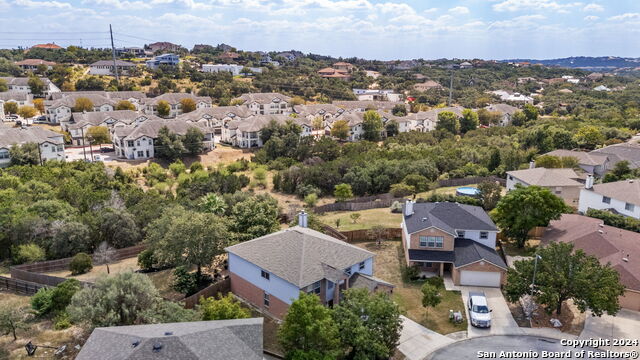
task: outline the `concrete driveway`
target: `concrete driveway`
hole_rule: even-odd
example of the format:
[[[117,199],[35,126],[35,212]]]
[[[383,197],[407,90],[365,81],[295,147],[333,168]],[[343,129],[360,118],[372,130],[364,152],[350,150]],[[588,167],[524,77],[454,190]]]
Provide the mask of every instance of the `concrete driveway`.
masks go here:
[[[405,356],[409,360],[421,360],[434,351],[450,344],[454,342],[455,340],[428,329],[417,323],[401,315],[403,327],[398,348]]]
[[[622,309],[616,316],[603,315],[600,317],[595,317],[588,313],[586,317],[584,329],[579,338],[582,339],[596,338],[609,339],[636,339],[640,340],[640,312]],[[636,351],[640,352],[640,346],[610,346],[608,347],[600,347],[601,349],[623,351]]]

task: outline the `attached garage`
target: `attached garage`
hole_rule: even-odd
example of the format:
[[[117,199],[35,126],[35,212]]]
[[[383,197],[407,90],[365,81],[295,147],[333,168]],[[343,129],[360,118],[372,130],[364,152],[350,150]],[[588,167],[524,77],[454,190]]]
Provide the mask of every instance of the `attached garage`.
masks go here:
[[[496,287],[500,287],[502,273],[500,272],[473,271],[470,270],[460,270],[460,285],[473,286]]]

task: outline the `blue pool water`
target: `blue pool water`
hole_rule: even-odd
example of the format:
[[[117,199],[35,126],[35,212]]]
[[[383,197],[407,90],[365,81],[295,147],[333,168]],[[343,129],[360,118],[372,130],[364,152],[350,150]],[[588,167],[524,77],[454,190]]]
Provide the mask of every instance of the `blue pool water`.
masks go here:
[[[456,195],[461,196],[470,196],[475,197],[480,195],[480,190],[474,187],[460,187],[456,189]]]

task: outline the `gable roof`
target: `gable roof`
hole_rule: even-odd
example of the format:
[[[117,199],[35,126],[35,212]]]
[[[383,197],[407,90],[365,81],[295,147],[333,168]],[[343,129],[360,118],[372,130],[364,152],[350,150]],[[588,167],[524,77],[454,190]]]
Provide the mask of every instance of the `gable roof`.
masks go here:
[[[54,62],[47,61],[40,59],[24,59],[24,60],[16,62],[15,61],[15,65],[20,66],[34,66],[41,65],[52,66],[57,64]]]
[[[348,101],[334,101],[333,104],[338,107],[350,111],[370,108],[378,110],[392,110],[394,106],[400,104],[408,108],[404,102],[386,101],[373,101],[369,100],[353,101]]]
[[[435,227],[447,232],[455,236],[456,234],[455,230],[468,230],[497,231],[497,228],[486,212],[480,207],[450,202],[428,202],[424,203],[413,203],[414,214],[410,215],[402,215],[406,230],[410,234],[431,227]]]
[[[640,145],[633,143],[623,143],[608,146],[603,148],[594,150],[589,153],[592,154],[604,154],[609,155],[609,159],[612,161],[612,165],[615,165],[616,163],[624,160],[629,161],[631,168],[636,168],[640,167]]]
[[[0,100],[3,101],[12,101],[25,102],[30,100],[31,95],[23,91],[11,90],[4,92],[0,92]]]
[[[29,77],[0,77],[0,79],[4,80],[7,84],[9,86],[28,86]],[[46,86],[50,86],[48,85],[52,83],[51,82],[48,78],[43,77],[39,77],[39,78],[43,83]]]
[[[74,123],[68,126],[69,129],[74,129],[89,125],[98,126],[106,120],[110,118],[127,124],[131,124],[137,119],[141,117],[148,119],[154,118],[155,119],[160,119],[152,115],[148,115],[129,110],[114,110],[116,111],[96,112],[84,112],[72,113]]]
[[[0,148],[9,148],[15,144],[36,143],[40,144],[46,142],[48,142],[60,145],[64,144],[64,139],[62,134],[41,128],[36,126],[24,128],[18,128],[4,127],[0,127]]]
[[[197,109],[191,112],[182,114],[177,117],[177,119],[191,121],[197,121],[203,118],[208,115],[212,118],[220,119],[226,117],[230,114],[233,114],[238,117],[242,118],[246,118],[252,115],[252,113],[246,107],[242,106],[212,106],[214,107],[209,107]]]
[[[193,99],[196,103],[200,102],[204,102],[210,105],[212,102],[210,97],[203,97],[197,96],[187,93],[166,93],[153,98],[145,98],[142,102],[146,105],[157,105],[159,101],[165,100],[170,104],[178,104],[182,99],[189,98]]]
[[[272,121],[274,121],[279,124],[283,124],[290,120],[294,121],[298,120],[291,117],[287,115],[279,114],[272,114],[268,115],[254,115],[245,119],[235,119],[227,123],[227,128],[233,130],[238,130],[244,132],[256,132],[261,130],[265,127]]]
[[[586,189],[584,190],[592,191],[601,195],[638,205],[640,206],[640,179],[632,179],[626,180],[599,184],[595,184],[591,189]]]
[[[173,323],[96,328],[75,359],[82,360],[88,359],[121,360],[171,359],[190,360],[221,360],[236,359],[263,360],[262,330],[263,318],[258,318],[245,319]],[[162,345],[158,351],[154,350],[154,345]]]
[[[312,115],[316,115],[321,112],[332,114],[339,114],[343,110],[333,104],[308,104],[304,105],[296,105],[293,107],[293,111],[303,116]]]
[[[113,61],[111,60],[99,60],[89,65],[92,66],[113,66]],[[116,60],[116,66],[125,67],[134,67],[137,65],[136,64],[129,62],[121,60]]]
[[[640,233],[625,230],[603,224],[602,220],[575,214],[563,214],[559,220],[551,221],[542,238],[542,244],[546,245],[555,242],[564,242],[573,243],[576,249],[582,249],[585,253],[597,257],[602,264],[610,263],[613,268],[619,272],[621,283],[627,288],[640,291],[640,262],[636,255],[640,253]],[[626,257],[628,261],[622,260]]]
[[[485,107],[488,111],[495,111],[500,112],[503,114],[507,114],[511,115],[520,110],[519,108],[506,104],[490,104]]]
[[[155,139],[156,139],[161,128],[166,127],[172,132],[181,135],[185,135],[190,128],[196,128],[202,131],[204,134],[213,133],[213,129],[200,124],[176,120],[167,120],[158,118],[156,119],[146,120],[137,126],[133,127],[132,126],[116,127],[114,131],[117,136],[126,140],[134,140],[143,136],[149,137]]]
[[[607,161],[607,155],[603,154],[594,153],[590,153],[581,151],[559,149],[543,154],[546,155],[561,157],[573,157],[577,159],[579,164],[584,165],[589,165],[593,166],[600,165],[604,165]]]
[[[455,266],[459,268],[482,260],[487,261],[506,270],[507,266],[504,261],[495,250],[476,241],[464,238],[456,238],[454,246],[455,259],[454,262]]]
[[[576,181],[580,178],[573,169],[561,168],[555,168],[551,169],[543,168],[535,168],[531,169],[528,169],[512,171],[506,173],[524,182],[529,185],[546,186],[546,187],[555,186],[583,186],[583,183]]]
[[[77,98],[85,98],[89,99],[94,106],[111,105],[115,105],[116,101],[109,98],[103,95],[89,92],[83,92],[85,93],[70,94],[56,100],[49,101],[45,101],[45,106],[48,108],[56,108],[64,106],[71,108],[75,107]]]
[[[238,98],[244,101],[245,104],[255,102],[259,104],[270,104],[275,98],[283,102],[289,102],[291,99],[291,97],[278,93],[249,93],[243,94]]]
[[[238,256],[300,288],[307,286],[325,278],[325,265],[340,270],[374,257],[373,253],[311,229],[296,226],[226,248],[227,252]]]

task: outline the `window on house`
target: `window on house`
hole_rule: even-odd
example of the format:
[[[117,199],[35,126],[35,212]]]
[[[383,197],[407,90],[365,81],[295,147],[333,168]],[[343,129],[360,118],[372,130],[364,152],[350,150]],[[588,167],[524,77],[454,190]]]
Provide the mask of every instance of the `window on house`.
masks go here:
[[[321,281],[318,281],[311,285],[309,291],[306,293],[313,294],[320,294],[321,288]]]
[[[427,245],[427,237],[425,236],[420,236],[419,239],[419,246],[424,247],[428,246]]]
[[[488,232],[483,232],[485,231],[481,232],[480,233],[480,239],[488,239]]]
[[[466,237],[465,236],[465,231],[463,230],[457,230],[457,237],[462,238]]]
[[[509,175],[509,180],[513,181],[514,180],[513,176]]]
[[[130,140],[128,141],[127,142],[127,146],[132,147],[134,146],[134,141]]]
[[[560,187],[556,187],[555,190],[555,194],[562,194],[562,188]]]
[[[269,307],[270,305],[270,295],[266,292],[264,292],[263,297],[263,302],[265,307]]]
[[[263,270],[261,270],[261,277],[267,280],[270,280],[270,274],[267,272]]]
[[[359,270],[363,270],[365,267],[365,262],[363,261],[364,262],[360,262],[359,265]]]
[[[351,267],[349,267],[344,270],[344,271],[347,275],[351,275]]]
[[[635,205],[630,203],[625,203],[625,210],[630,211],[634,211],[635,207]]]
[[[153,145],[153,143],[152,139],[149,139],[148,142],[149,145]]]
[[[140,142],[139,139],[137,142],[137,146],[140,146]]]
[[[427,247],[438,248],[442,248],[443,246],[443,237],[441,236],[428,236],[427,239]]]
[[[431,262],[425,262],[424,264],[423,262],[423,267],[428,268],[429,268],[433,267],[433,263]]]
[[[4,150],[2,151],[0,151],[0,159],[9,159],[10,157],[10,155],[8,151]]]
[[[611,198],[606,196],[603,196],[602,201],[603,203],[610,204],[611,200]]]
[[[138,157],[144,157],[144,152],[142,151],[138,151],[137,154]]]

